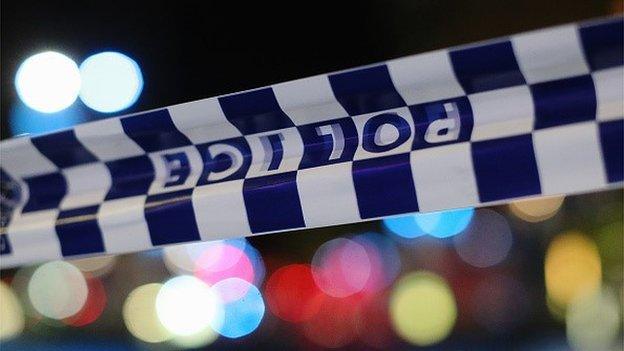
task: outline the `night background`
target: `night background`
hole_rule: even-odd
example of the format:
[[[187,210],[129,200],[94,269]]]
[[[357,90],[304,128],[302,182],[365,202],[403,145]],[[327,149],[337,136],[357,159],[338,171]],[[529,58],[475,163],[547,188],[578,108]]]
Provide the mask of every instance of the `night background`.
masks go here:
[[[205,349],[418,349],[463,350],[488,349],[549,350],[622,350],[623,250],[623,192],[618,189],[599,193],[531,201],[483,209],[453,211],[410,221],[389,220],[260,236],[211,244],[196,244],[61,265],[48,272],[43,265],[1,271],[0,292],[0,347],[5,350]],[[1,138],[47,132],[85,122],[171,105],[515,33],[622,13],[621,1],[374,1],[343,3],[299,2],[276,6],[243,2],[177,1],[1,1],[1,65],[2,75]],[[120,52],[134,60],[142,73],[143,89],[130,107],[111,113],[98,112],[77,99],[69,108],[52,114],[39,113],[20,102],[14,81],[20,64],[32,55],[50,50],[60,52],[79,64],[92,55],[106,51]],[[264,308],[259,326],[244,325],[248,319],[239,318],[237,337],[223,336],[234,331],[205,329],[186,337],[159,322],[153,307],[158,285],[185,273],[211,285],[236,276],[257,286]],[[87,286],[87,300],[70,316],[54,317],[56,312],[39,309],[27,289],[37,275],[48,277],[35,284]],[[326,274],[344,282],[345,291],[326,291],[315,267],[329,266]],[[173,308],[182,314],[190,308],[182,298]],[[416,332],[402,332],[405,325],[420,325]],[[63,301],[78,300],[70,288]],[[80,278],[63,270],[76,271],[82,272]],[[49,306],[63,303],[51,300]]]

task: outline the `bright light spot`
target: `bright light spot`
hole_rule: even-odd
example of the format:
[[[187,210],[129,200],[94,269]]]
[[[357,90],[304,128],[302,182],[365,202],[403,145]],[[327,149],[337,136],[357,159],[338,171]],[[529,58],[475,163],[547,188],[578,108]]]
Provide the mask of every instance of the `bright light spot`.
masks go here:
[[[65,323],[77,327],[85,326],[94,322],[98,319],[106,307],[107,297],[103,284],[99,278],[94,277],[87,279],[88,291],[88,296],[86,302],[78,313],[62,321]]]
[[[213,317],[210,321],[212,328],[222,335],[229,338],[238,338],[252,333],[259,325],[265,313],[265,305],[260,292],[256,287],[243,279],[235,278],[231,278],[220,281],[211,288],[216,295],[220,296],[223,301],[228,301],[223,305],[224,317],[221,321]],[[234,296],[239,296],[241,291],[246,292],[236,299],[231,298]]]
[[[460,257],[467,263],[476,267],[487,267],[492,266],[501,262],[506,258],[512,245],[512,236],[510,228],[505,217],[492,210],[485,209],[478,210],[469,228],[462,234],[454,238],[455,248]]]
[[[453,293],[444,280],[435,274],[423,271],[409,274],[401,279],[395,286],[390,302],[390,314],[395,329],[402,338],[413,344],[421,346],[431,345],[439,342],[448,336],[454,326],[457,315],[457,309]]]
[[[211,286],[225,279],[232,278],[240,278],[250,283],[254,282],[254,267],[247,253],[239,248],[228,244],[224,242],[220,245],[211,247],[205,250],[197,261],[194,273],[195,276]],[[242,295],[246,292],[241,291]]]
[[[131,334],[142,341],[150,343],[159,343],[169,340],[172,336],[160,322],[156,310],[156,302],[157,296],[162,286],[161,284],[154,283],[141,286],[135,289],[129,294],[124,303],[122,312],[125,325]]]
[[[100,257],[84,258],[85,259],[70,260],[69,262],[85,273],[89,273],[92,277],[98,277],[103,276],[109,273],[113,268],[117,260],[116,256],[98,256]]]
[[[528,222],[540,222],[553,217],[558,212],[562,205],[564,200],[564,196],[554,196],[552,197],[544,197],[535,199],[523,200],[512,202],[509,206],[512,213],[519,218]]]
[[[360,244],[352,240],[342,238],[338,238],[329,241],[320,246],[314,255],[312,261],[312,269],[314,279],[319,288],[329,295],[335,297],[345,297],[362,291],[365,287],[369,279],[371,272],[371,264],[366,249]]]
[[[183,336],[181,335],[175,336],[169,341],[174,345],[184,349],[193,349],[202,348],[212,343],[218,339],[219,334],[209,326],[194,334],[190,335]]]
[[[139,65],[132,59],[127,56],[117,52],[104,52],[88,57],[80,66],[80,75],[82,79],[82,85],[80,89],[80,98],[87,106],[97,111],[107,113],[116,112],[127,108],[136,102],[143,88],[143,78]]]
[[[28,296],[33,306],[38,312],[47,317],[54,319],[63,319],[74,315],[79,312],[86,302],[88,294],[88,287],[85,278],[79,269],[69,263],[62,261],[55,261],[44,264],[35,270],[28,285]]]
[[[384,219],[383,223],[390,231],[399,236],[406,238],[415,238],[427,234],[435,237],[442,238],[453,236],[461,232],[467,227],[471,220],[475,209],[469,208],[453,210],[424,213],[418,213],[406,216],[390,218]]]
[[[621,315],[620,314],[621,308],[615,295],[609,290],[602,290],[575,300],[570,304],[566,317],[566,326],[568,339],[570,343],[575,349],[582,350],[613,350],[617,349],[616,344],[620,328]]]
[[[292,264],[280,268],[273,273],[269,278],[265,286],[265,293],[268,307],[274,315],[284,320],[291,322],[300,322],[311,319],[319,310],[319,299],[317,298],[321,292],[314,281],[310,265],[302,264]]]
[[[554,238],[547,249],[545,261],[545,280],[547,293],[554,304],[563,307],[567,306],[574,299],[586,294],[592,293],[600,289],[602,272],[600,259],[595,242],[578,232],[568,232]]]
[[[19,97],[26,105],[35,110],[46,113],[51,113],[60,111],[70,106],[76,99],[80,90],[81,82],[80,72],[75,62],[66,56],[56,52],[49,51],[34,55],[25,60],[20,66],[15,77],[15,85]]]
[[[210,325],[214,327],[222,322],[223,314],[220,297],[213,292],[209,286],[197,278],[190,276],[180,276],[171,279],[165,283],[158,294],[156,301],[156,310],[160,321],[171,333],[178,335],[187,336],[199,333]]]
[[[24,312],[18,299],[12,289],[0,280],[0,340],[7,340],[20,334],[24,328],[25,324]]]
[[[225,244],[236,247],[241,250],[238,256],[228,257],[227,260],[233,264],[243,255],[243,251],[247,245],[246,239],[231,239],[224,240],[186,244],[165,247],[163,250],[163,256],[166,267],[171,273],[180,275],[189,274],[193,274],[196,268],[196,264],[205,252],[211,252],[204,259],[204,265],[210,266],[220,261],[223,256]]]

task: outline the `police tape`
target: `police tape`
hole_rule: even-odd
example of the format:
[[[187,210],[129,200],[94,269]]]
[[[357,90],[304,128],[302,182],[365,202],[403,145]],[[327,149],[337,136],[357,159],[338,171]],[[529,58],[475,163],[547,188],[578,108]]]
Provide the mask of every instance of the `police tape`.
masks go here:
[[[624,72],[623,63],[623,19],[619,17],[591,22],[561,26],[470,45],[401,58],[374,65],[293,81],[257,89],[84,124],[50,134],[8,140],[1,143],[2,227],[0,254],[2,268],[45,260],[136,251],[166,245],[357,222],[408,213],[493,204],[524,197],[585,192],[621,186],[623,179]]]

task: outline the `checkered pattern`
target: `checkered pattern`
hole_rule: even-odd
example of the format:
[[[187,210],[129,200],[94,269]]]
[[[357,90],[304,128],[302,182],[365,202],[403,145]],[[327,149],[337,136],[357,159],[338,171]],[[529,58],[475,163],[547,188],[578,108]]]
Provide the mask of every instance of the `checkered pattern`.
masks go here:
[[[622,18],[565,26],[522,34],[478,44],[412,56],[352,70],[313,77],[249,91],[197,101],[143,113],[89,123],[51,134],[2,142],[3,214],[1,242],[2,267],[58,258],[142,250],[162,245],[355,222],[410,212],[440,210],[502,202],[521,197],[592,191],[620,185],[623,179],[624,78]],[[223,157],[230,152],[239,154],[237,167],[232,167],[233,158]],[[165,166],[172,163],[175,172]]]

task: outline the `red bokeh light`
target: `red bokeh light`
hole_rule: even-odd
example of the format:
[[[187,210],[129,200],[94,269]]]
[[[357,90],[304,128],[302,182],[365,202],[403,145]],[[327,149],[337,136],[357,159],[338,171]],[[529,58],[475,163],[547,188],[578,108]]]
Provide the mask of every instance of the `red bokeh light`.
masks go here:
[[[272,313],[281,319],[291,322],[300,322],[308,320],[314,316],[318,311],[320,306],[320,291],[314,281],[310,265],[304,264],[292,264],[283,267],[274,272],[269,278],[265,287],[265,295],[268,307]]]
[[[77,327],[85,326],[92,323],[97,320],[102,313],[107,303],[107,297],[105,289],[100,279],[95,277],[86,277],[88,289],[88,294],[87,299],[84,305],[78,313],[70,317],[63,320],[65,324]]]

